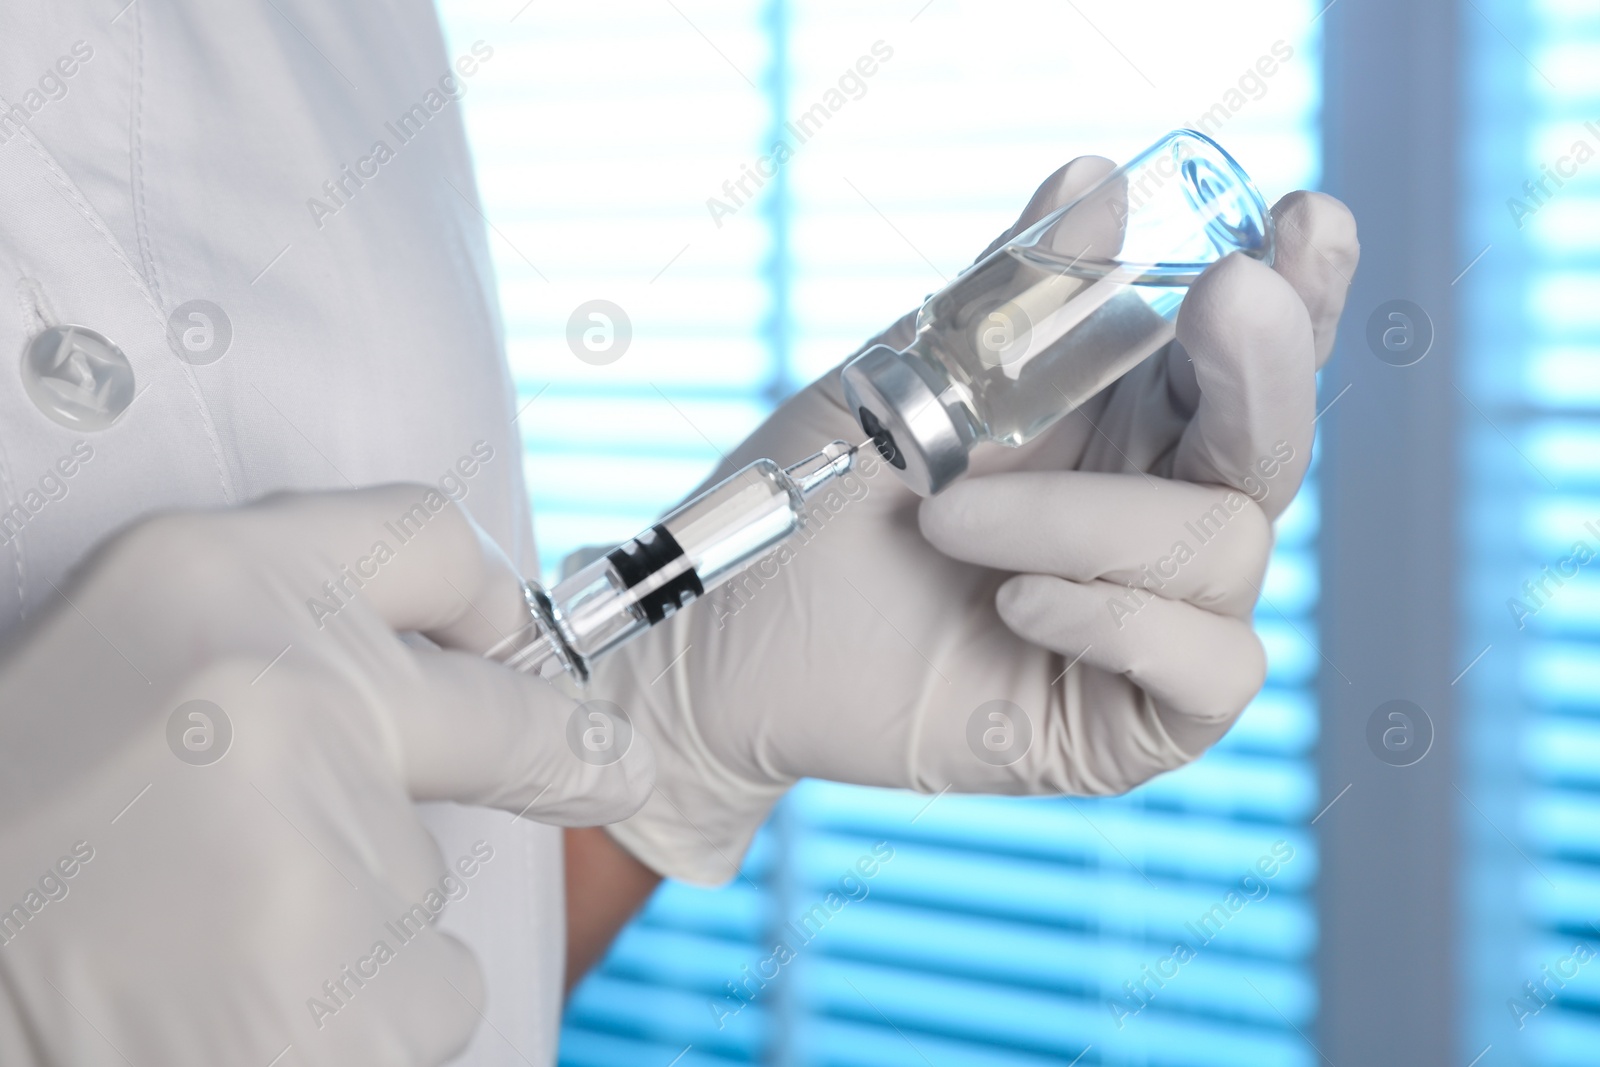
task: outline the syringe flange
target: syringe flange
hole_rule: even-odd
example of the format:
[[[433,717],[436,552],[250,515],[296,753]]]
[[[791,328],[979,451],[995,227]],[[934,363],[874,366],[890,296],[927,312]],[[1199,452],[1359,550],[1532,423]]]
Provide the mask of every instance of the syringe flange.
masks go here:
[[[543,589],[534,582],[523,581],[523,591],[529,614],[528,623],[496,644],[485,656],[522,673],[548,678],[564,673],[583,686],[588,680],[589,672],[581,657],[574,654],[562,634],[555,607]]]

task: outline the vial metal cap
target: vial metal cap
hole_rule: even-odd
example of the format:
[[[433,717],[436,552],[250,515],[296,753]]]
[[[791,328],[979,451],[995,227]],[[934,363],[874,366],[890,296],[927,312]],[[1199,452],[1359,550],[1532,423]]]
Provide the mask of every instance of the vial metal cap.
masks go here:
[[[921,373],[915,360],[886,345],[876,345],[861,353],[844,366],[841,375],[846,402],[865,433],[871,435],[881,455],[910,489],[925,497],[936,494],[966,471],[972,437],[941,401],[935,387]]]

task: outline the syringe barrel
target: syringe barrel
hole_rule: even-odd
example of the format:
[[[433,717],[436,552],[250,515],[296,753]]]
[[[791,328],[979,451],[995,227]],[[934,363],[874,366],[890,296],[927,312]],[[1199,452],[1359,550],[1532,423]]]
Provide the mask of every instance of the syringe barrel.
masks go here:
[[[520,640],[508,639],[519,651],[494,656],[521,670],[548,678],[563,670],[581,683],[587,680],[591,662],[741,573],[805,524],[805,496],[850,469],[854,449],[837,441],[821,452],[785,470],[769,459],[757,460],[679,507],[637,537],[621,545],[546,591],[529,582],[529,600],[534,612],[534,625]]]
[[[726,582],[797,530],[804,520],[803,496],[793,479],[773,461],[764,458],[747,466],[707,492],[695,497],[662,519],[661,523],[692,562],[700,586],[696,595],[703,595]]]

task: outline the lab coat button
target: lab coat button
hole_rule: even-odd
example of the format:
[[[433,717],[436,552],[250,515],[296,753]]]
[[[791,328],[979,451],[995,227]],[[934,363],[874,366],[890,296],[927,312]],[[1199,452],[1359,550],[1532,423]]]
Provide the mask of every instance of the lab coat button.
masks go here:
[[[28,395],[46,416],[62,425],[79,430],[101,430],[111,425],[131,403],[135,395],[133,370],[123,351],[104,335],[81,326],[66,325],[47,328],[32,340],[22,358],[21,375]]]

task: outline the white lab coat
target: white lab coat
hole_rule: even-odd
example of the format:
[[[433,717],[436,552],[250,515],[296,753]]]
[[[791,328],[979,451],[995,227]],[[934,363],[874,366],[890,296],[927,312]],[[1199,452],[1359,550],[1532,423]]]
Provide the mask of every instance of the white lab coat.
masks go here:
[[[0,501],[11,525],[0,524],[0,633],[20,625],[51,598],[59,578],[112,530],[157,509],[231,506],[279,489],[340,488],[403,480],[438,482],[485,444],[494,455],[466,484],[465,507],[529,574],[537,567],[493,279],[458,103],[433,90],[453,66],[429,0],[329,4],[318,0],[146,0],[74,4],[0,0],[0,271]],[[558,832],[497,813],[440,804],[423,812],[448,861],[487,839],[497,856],[442,924],[473,947],[488,974],[488,1018],[461,1064],[548,1063],[554,1055],[564,938]],[[53,324],[79,324],[106,335],[128,356],[138,395],[114,426],[90,433],[49,420],[23,387],[19,357],[31,336]],[[190,299],[212,300],[231,320],[233,342],[221,361],[197,366],[176,357],[166,338],[169,312]],[[359,185],[344,177],[382,140],[394,154]],[[344,178],[337,212],[312,211],[309,200],[334,205],[323,183]],[[412,113],[404,143],[386,125]]]

